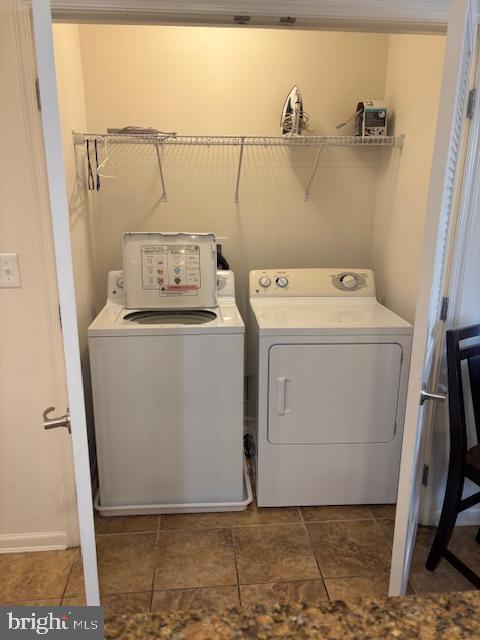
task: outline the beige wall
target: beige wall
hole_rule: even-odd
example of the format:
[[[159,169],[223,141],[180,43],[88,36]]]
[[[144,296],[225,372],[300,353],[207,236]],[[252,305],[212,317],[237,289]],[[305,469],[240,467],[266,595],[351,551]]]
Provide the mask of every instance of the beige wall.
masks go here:
[[[386,305],[409,321],[414,321],[427,196],[443,63],[445,37],[439,36],[390,35],[389,40],[385,89],[385,101],[394,111],[393,127],[396,133],[406,133],[406,141],[402,153],[387,154],[379,175],[378,192],[372,243],[371,265],[376,275],[379,296]]]
[[[109,126],[124,126],[128,124],[142,124],[193,135],[277,135],[281,109],[285,97],[294,84],[300,85],[305,108],[311,115],[311,124],[317,134],[335,134],[335,123],[351,114],[360,96],[377,97],[383,93],[388,36],[379,34],[361,34],[328,32],[187,27],[81,25],[80,30],[88,123],[91,131],[104,131]]]
[[[35,153],[27,111],[36,113],[33,68],[22,68],[19,57],[11,1],[0,2],[0,69],[2,104],[0,117],[0,252],[18,252],[22,287],[0,291],[0,551],[60,547],[67,544],[68,519],[76,505],[68,503],[67,486],[71,481],[70,437],[64,429],[47,432],[43,430],[42,411],[50,405],[57,406],[56,416],[67,406],[51,230],[42,173],[33,158]],[[22,89],[21,77],[24,72],[29,76],[27,88]]]
[[[304,190],[314,163],[316,149],[248,148],[245,153],[238,206],[233,201],[239,148],[225,147],[168,147],[163,155],[169,203],[159,203],[160,181],[153,147],[110,147],[110,152],[120,176],[113,180],[103,179],[100,193],[91,195],[91,236],[97,271],[97,309],[105,299],[105,275],[109,269],[121,267],[121,235],[127,230],[171,230],[214,231],[222,240],[224,252],[237,276],[240,307],[245,312],[249,269],[280,266],[368,266],[375,200],[378,150],[325,149],[309,202],[304,202]],[[383,35],[192,28],[81,25],[80,32],[88,130],[103,131],[109,126],[149,125],[186,134],[278,134],[281,107],[288,91],[296,81],[300,85],[306,110],[311,113],[311,124],[316,133],[335,133],[335,123],[351,114],[360,95],[378,96],[383,93],[388,37]]]

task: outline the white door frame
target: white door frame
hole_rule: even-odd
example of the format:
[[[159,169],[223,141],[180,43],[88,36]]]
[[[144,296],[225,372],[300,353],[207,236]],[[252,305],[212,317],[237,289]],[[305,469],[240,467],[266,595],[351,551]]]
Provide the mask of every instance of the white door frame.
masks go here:
[[[36,59],[42,106],[42,118],[53,236],[57,269],[57,282],[62,321],[62,329],[65,365],[71,422],[78,513],[83,564],[86,600],[88,605],[99,605],[99,589],[94,526],[89,454],[78,332],[69,220],[69,211],[66,187],[56,81],[51,13],[49,0],[33,0],[32,4]]]

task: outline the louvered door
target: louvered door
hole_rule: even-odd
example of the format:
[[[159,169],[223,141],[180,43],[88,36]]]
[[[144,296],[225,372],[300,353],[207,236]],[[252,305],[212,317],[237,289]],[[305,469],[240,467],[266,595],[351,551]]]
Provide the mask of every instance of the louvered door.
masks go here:
[[[429,190],[419,292],[416,313],[400,473],[390,586],[390,595],[399,595],[406,591],[418,519],[421,489],[422,451],[422,439],[432,414],[430,401],[420,403],[422,387],[430,391],[436,391],[442,335],[441,306],[449,244],[452,233],[461,174],[463,149],[465,143],[469,86],[475,51],[476,32],[470,0],[452,0],[448,29],[445,62]]]

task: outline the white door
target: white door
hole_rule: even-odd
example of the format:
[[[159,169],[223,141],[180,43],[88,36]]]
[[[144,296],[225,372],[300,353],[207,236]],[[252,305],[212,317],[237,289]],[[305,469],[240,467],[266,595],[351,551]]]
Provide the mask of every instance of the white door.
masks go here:
[[[398,399],[402,358],[402,347],[395,343],[346,343],[274,345],[269,350],[269,392],[268,439],[271,444],[355,444],[391,442],[395,436]]]
[[[480,313],[480,300],[477,294],[478,278],[478,257],[480,253],[480,235],[478,231],[478,217],[477,213],[480,209],[479,171],[480,151],[480,113],[476,99],[471,106],[467,138],[462,160],[461,183],[458,190],[458,203],[454,220],[455,230],[452,235],[444,282],[443,296],[447,301],[443,334],[439,356],[440,360],[438,376],[440,390],[448,388],[446,353],[446,329],[475,323]],[[448,403],[434,403],[432,408],[433,415],[426,431],[423,461],[425,469],[419,520],[421,524],[430,526],[437,525],[442,504],[448,464],[448,449],[449,427]],[[458,523],[476,524],[478,517],[478,509],[471,509],[459,515]],[[475,61],[474,87],[480,87],[480,71],[477,54]],[[472,493],[476,490],[476,486],[467,480],[464,491]]]
[[[64,353],[71,427],[78,512],[86,597],[88,605],[99,605],[99,595],[92,497],[83,386],[80,360],[68,210],[56,84],[50,4],[49,0],[32,0],[35,45],[42,109],[42,118],[47,169],[59,298],[61,312]]]
[[[439,356],[443,331],[441,309],[446,260],[454,213],[466,126],[466,117],[472,65],[474,60],[476,33],[471,0],[452,0],[448,29],[444,68],[428,198],[420,284],[417,303],[400,472],[390,585],[390,595],[401,595],[406,591],[417,526],[421,492],[422,438],[431,415],[432,399],[420,405],[422,385],[430,392],[437,390]]]

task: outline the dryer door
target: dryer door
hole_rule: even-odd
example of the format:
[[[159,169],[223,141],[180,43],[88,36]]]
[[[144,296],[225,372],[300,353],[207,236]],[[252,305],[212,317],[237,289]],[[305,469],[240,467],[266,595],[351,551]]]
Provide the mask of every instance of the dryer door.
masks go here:
[[[396,420],[402,357],[402,347],[395,343],[330,343],[326,344],[275,345],[270,349],[269,362],[269,412],[268,439],[273,444],[338,444],[385,443],[393,440],[396,430]]]

